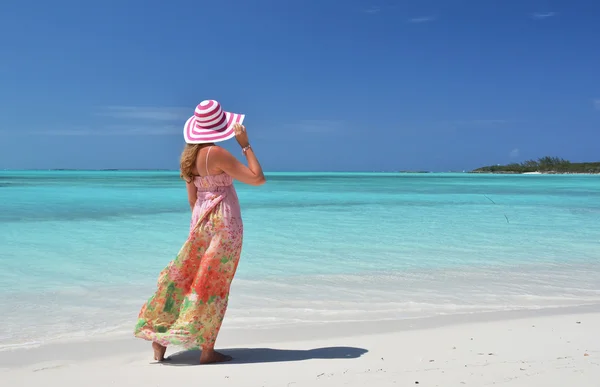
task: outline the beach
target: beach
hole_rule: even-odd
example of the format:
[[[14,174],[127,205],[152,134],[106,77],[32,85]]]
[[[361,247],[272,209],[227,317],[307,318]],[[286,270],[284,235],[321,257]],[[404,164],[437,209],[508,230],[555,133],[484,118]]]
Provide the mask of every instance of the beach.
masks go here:
[[[201,385],[266,386],[485,386],[498,385],[515,387],[548,386],[562,387],[570,385],[595,387],[600,379],[600,338],[597,334],[600,312],[594,308],[576,308],[569,310],[503,314],[432,321],[413,321],[409,324],[327,325],[289,331],[251,332],[225,332],[220,340],[223,352],[234,356],[233,362],[217,365],[197,366],[198,352],[177,352],[165,363],[157,363],[152,360],[149,344],[129,339],[60,344],[51,347],[0,353],[1,377],[9,386],[123,386],[140,385],[163,386],[186,384],[193,380]]]
[[[512,175],[363,173],[269,173],[267,184],[258,188],[237,185],[245,223],[244,250],[231,292],[229,306],[217,346],[235,357],[233,363],[203,367],[171,367],[151,361],[150,344],[131,335],[140,307],[155,289],[158,273],[172,260],[188,234],[190,215],[184,187],[176,172],[146,171],[7,171],[0,173],[0,265],[0,306],[6,311],[0,336],[0,368],[9,385],[119,385],[184,383],[191,376],[206,381],[235,386],[342,385],[420,385],[597,386],[599,345],[594,329],[600,321],[600,238],[598,232],[600,182],[595,176],[557,175],[526,176]],[[171,365],[195,364],[198,353],[174,356]]]

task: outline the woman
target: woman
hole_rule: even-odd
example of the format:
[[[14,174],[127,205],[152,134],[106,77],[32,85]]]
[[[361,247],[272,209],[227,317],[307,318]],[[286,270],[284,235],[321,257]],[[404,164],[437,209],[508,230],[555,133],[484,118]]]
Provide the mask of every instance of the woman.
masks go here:
[[[186,181],[188,198],[192,213],[189,237],[174,260],[159,274],[158,289],[141,309],[135,331],[135,336],[153,342],[154,360],[163,361],[167,345],[172,344],[191,348],[200,347],[202,351],[200,358],[200,364],[216,363],[231,360],[231,358],[215,351],[214,346],[227,306],[230,285],[236,271],[242,247],[243,224],[237,195],[232,182],[233,178],[251,185],[261,185],[265,183],[263,172],[250,144],[243,122],[244,116],[223,111],[217,101],[207,100],[197,105],[194,116],[188,119],[184,127],[184,138],[187,143],[181,157],[180,169],[182,179]],[[248,167],[237,160],[231,153],[214,144],[235,137],[248,161]]]

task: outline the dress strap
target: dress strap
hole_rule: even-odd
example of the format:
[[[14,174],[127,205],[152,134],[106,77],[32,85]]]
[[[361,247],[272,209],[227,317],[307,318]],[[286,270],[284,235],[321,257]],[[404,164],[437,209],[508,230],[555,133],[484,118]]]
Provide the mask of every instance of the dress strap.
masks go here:
[[[209,171],[208,164],[209,154],[213,146],[210,146],[208,149],[206,156],[206,160],[205,165],[206,169],[206,173],[207,177],[209,175]]]

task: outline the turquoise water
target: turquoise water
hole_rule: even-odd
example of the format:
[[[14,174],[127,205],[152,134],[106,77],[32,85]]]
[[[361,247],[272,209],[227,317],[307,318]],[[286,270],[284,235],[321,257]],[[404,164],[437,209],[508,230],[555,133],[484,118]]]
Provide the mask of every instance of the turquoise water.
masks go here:
[[[237,185],[245,224],[244,248],[224,328],[263,327],[308,322],[395,319],[459,313],[600,303],[600,176],[563,175],[389,174],[270,174],[264,187]],[[0,171],[0,302],[7,313],[0,336],[0,348],[38,343],[58,338],[130,331],[143,301],[151,294],[159,271],[174,257],[187,236],[190,217],[184,184],[175,172],[120,171],[110,172],[52,171]]]

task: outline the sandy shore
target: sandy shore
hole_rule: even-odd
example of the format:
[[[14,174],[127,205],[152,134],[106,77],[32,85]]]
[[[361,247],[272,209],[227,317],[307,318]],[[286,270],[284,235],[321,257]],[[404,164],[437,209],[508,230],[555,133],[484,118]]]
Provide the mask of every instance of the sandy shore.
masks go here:
[[[0,376],[6,386],[92,387],[119,386],[167,386],[190,385],[213,386],[449,386],[491,386],[596,387],[600,385],[600,314],[595,307],[564,309],[561,314],[546,311],[454,317],[412,321],[312,326],[285,331],[255,331],[223,330],[219,343],[224,352],[236,357],[234,362],[220,365],[196,366],[197,352],[179,353],[173,349],[169,363],[157,364],[152,361],[149,343],[134,339],[119,339],[65,343],[33,349],[0,352]]]

